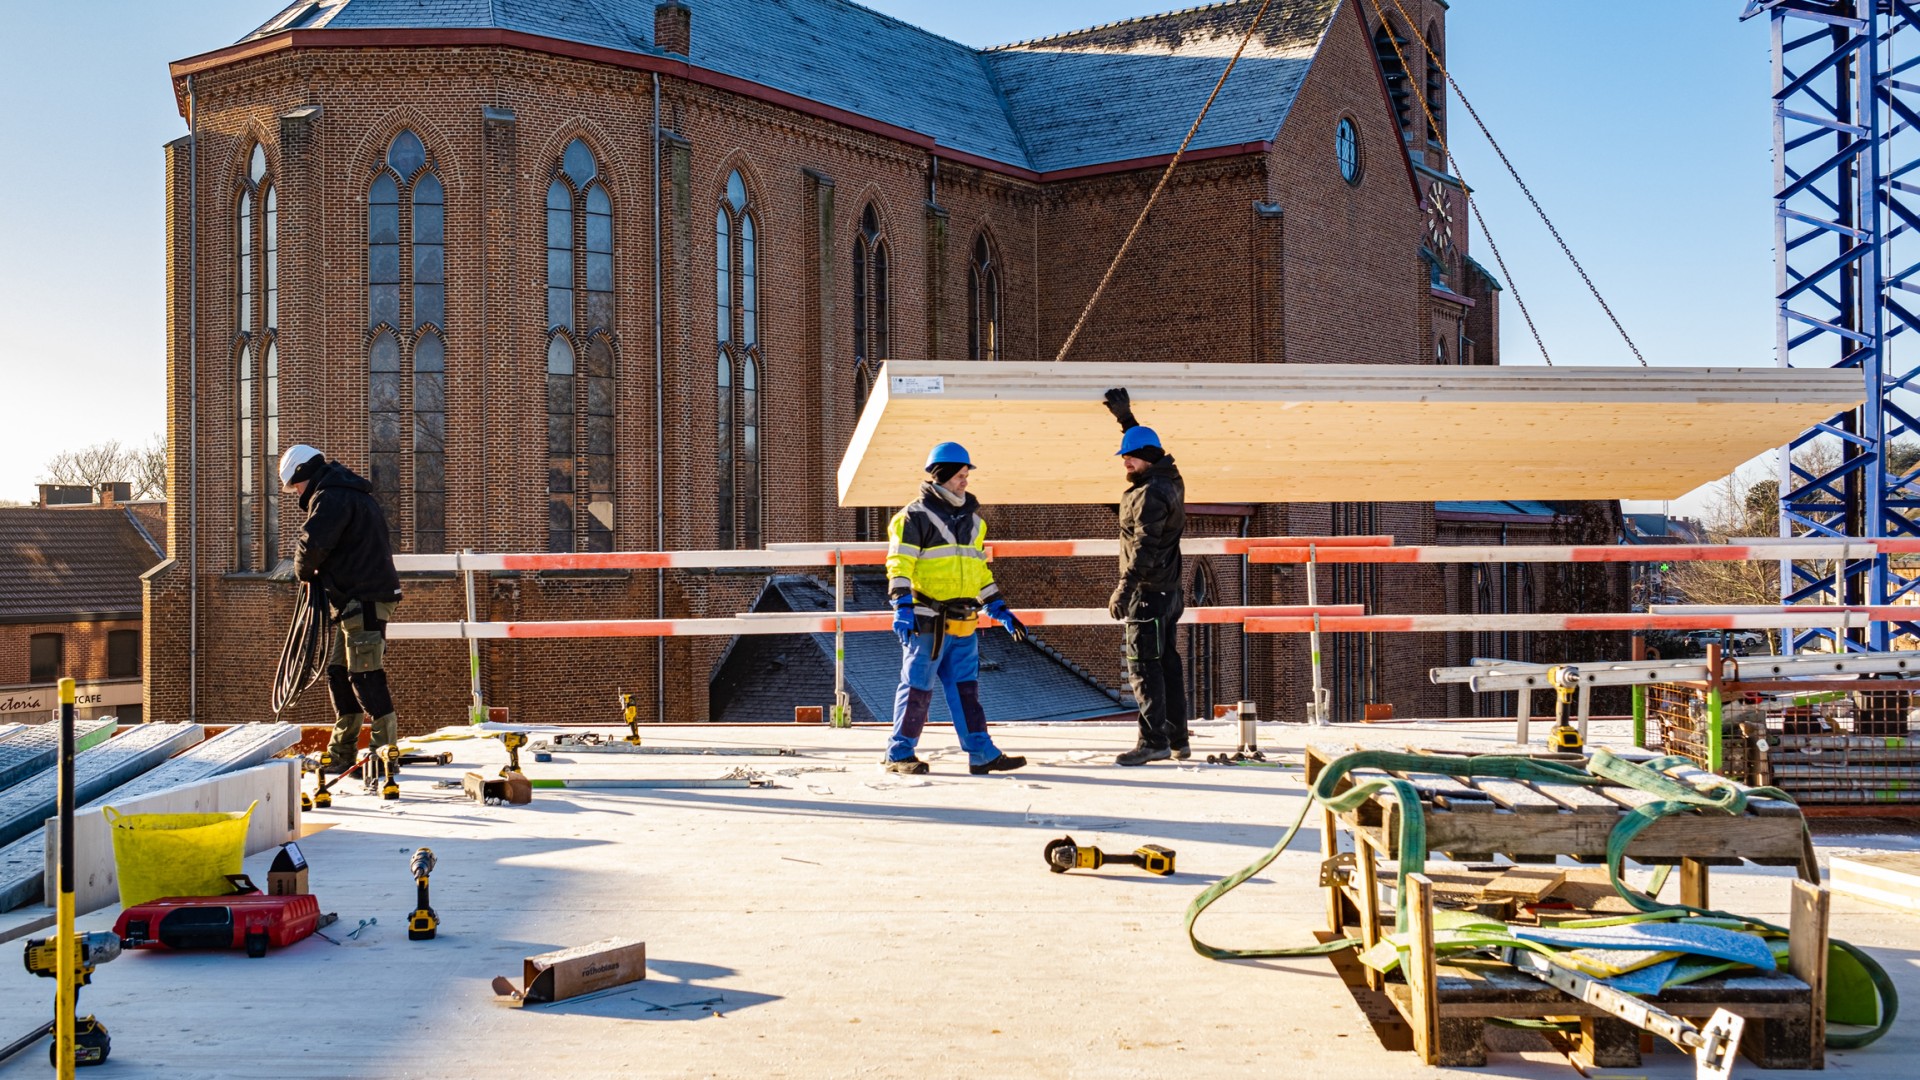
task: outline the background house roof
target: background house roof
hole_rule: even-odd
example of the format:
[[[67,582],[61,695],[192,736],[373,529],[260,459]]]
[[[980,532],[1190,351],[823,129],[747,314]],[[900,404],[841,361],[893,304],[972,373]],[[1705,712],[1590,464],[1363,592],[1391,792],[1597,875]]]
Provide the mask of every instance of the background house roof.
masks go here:
[[[833,634],[747,636],[738,637],[713,677],[710,697],[713,720],[723,722],[791,722],[795,705],[831,705],[833,698]],[[980,701],[990,721],[1069,721],[1120,714],[1127,709],[1087,674],[1038,644],[1019,645],[997,628],[981,631]],[[890,634],[859,633],[845,635],[846,675],[854,722],[890,722],[900,672],[901,648]],[[818,580],[798,575],[779,575],[768,581],[753,611],[832,612],[832,592]],[[857,575],[849,578],[847,610],[886,610],[887,603],[885,578]],[[936,694],[929,723],[950,724],[943,694]]]
[[[692,11],[691,64],[932,137],[942,146],[1026,169],[1046,171],[1170,154],[1225,66],[1258,3],[1242,0],[1165,14],[979,51],[846,0],[686,0]],[[635,53],[662,55],[653,45],[654,0],[297,0],[242,40],[253,40],[292,30],[496,28]],[[1279,131],[1339,0],[1277,0],[1192,145],[1194,150],[1271,140]]]
[[[124,506],[101,508],[0,507],[0,622],[68,621],[92,617],[140,618],[142,607],[141,575],[161,560],[162,555]]]

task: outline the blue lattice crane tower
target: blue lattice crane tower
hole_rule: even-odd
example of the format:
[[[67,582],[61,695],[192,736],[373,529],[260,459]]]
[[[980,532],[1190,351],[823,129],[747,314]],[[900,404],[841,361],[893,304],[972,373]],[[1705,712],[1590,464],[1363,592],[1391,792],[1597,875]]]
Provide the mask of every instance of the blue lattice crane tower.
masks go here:
[[[1920,535],[1912,515],[1920,508],[1920,469],[1899,474],[1889,464],[1889,451],[1900,436],[1920,435],[1920,401],[1911,385],[1920,374],[1920,204],[1920,8],[1906,0],[1749,0],[1741,19],[1768,14],[1772,31],[1775,194],[1777,361],[1787,367],[1858,367],[1867,386],[1864,405],[1805,432],[1780,455],[1780,520],[1782,536],[1877,538]],[[1784,603],[1890,604],[1920,586],[1920,578],[1880,557],[1839,566],[1783,562],[1781,590]],[[1847,640],[1826,629],[1788,632],[1787,652],[1831,638],[1839,649],[1887,650],[1891,637],[1919,630],[1914,623],[1876,622],[1865,640]],[[1829,452],[1808,452],[1818,442]]]

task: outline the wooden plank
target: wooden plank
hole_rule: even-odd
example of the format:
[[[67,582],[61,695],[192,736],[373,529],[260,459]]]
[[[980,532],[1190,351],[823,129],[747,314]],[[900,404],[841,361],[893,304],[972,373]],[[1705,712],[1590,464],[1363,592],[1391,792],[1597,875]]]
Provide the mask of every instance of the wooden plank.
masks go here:
[[[1382,934],[1380,922],[1380,893],[1378,869],[1378,851],[1363,833],[1356,836],[1355,851],[1358,866],[1359,916],[1361,931],[1362,949],[1370,948],[1381,940]],[[1378,970],[1364,966],[1366,986],[1375,992],[1381,988],[1383,976]]]
[[[1552,814],[1561,812],[1561,805],[1523,782],[1503,779],[1485,778],[1474,778],[1473,786],[1489,796],[1497,806],[1522,814],[1546,813]]]
[[[1358,482],[1377,500],[1672,498],[1726,474],[1738,464],[1861,402],[1865,387],[1842,370],[1773,368],[1523,368],[1377,364],[1087,363],[1002,362],[991,364],[894,360],[885,365],[839,467],[842,506],[900,506],[916,497],[927,447],[949,439],[967,445],[982,465],[971,489],[989,504],[1112,503],[1125,482],[1113,455],[1118,432],[1100,401],[1107,386],[1127,386],[1141,422],[1153,426],[1180,465],[1191,502],[1332,502],[1350,498]],[[1639,437],[1657,427],[1660,440]]]
[[[1680,862],[1680,898],[1683,905],[1701,908],[1710,908],[1709,893],[1709,872],[1707,864],[1700,860],[1687,858]]]
[[[1789,971],[1811,988],[1808,1022],[1806,1062],[1798,1067],[1813,1069],[1823,1069],[1826,1026],[1825,1004],[1829,953],[1828,935],[1831,895],[1828,889],[1797,880],[1793,885],[1789,925]]]
[[[1562,885],[1565,879],[1565,871],[1549,867],[1515,867],[1502,873],[1487,884],[1482,890],[1486,895],[1514,899],[1524,903],[1537,903]]]
[[[1408,951],[1406,977],[1411,993],[1412,1014],[1410,1018],[1416,1052],[1426,1064],[1439,1064],[1439,997],[1436,982],[1436,960],[1434,950],[1432,892],[1432,882],[1422,874],[1411,874],[1406,877],[1410,943]]]
[[[1581,786],[1542,783],[1534,786],[1541,794],[1564,807],[1573,814],[1601,816],[1612,818],[1617,816],[1621,809],[1619,804],[1598,793],[1597,789]]]
[[[1795,804],[1783,800],[1749,795],[1747,804],[1748,812],[1759,816],[1774,817],[1798,817],[1801,813]],[[1691,786],[1701,782],[1709,781],[1730,782],[1725,778],[1690,764],[1677,766],[1664,770],[1669,776]],[[1734,782],[1734,787],[1746,792],[1752,792],[1752,787]]]
[[[1413,783],[1421,793],[1423,801],[1428,802],[1441,809],[1465,813],[1493,813],[1498,809],[1491,799],[1468,783],[1447,775],[1409,772],[1394,772],[1393,775]]]
[[[1617,817],[1582,814],[1539,815],[1434,813],[1427,816],[1428,844],[1432,850],[1546,854],[1601,857]],[[1797,858],[1802,852],[1803,834],[1797,823],[1775,818],[1678,815],[1659,819],[1636,836],[1632,844],[1632,858],[1648,860],[1690,858]],[[1350,828],[1366,829],[1390,858],[1399,858],[1395,830],[1349,824]]]

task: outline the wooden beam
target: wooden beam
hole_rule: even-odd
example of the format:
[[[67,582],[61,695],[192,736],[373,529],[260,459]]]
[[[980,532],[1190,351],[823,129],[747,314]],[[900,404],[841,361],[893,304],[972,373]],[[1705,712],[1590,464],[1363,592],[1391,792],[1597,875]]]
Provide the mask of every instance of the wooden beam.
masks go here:
[[[1360,484],[1374,500],[1674,498],[1864,399],[1857,373],[1827,369],[1741,368],[1520,368],[1374,364],[1296,365],[1220,363],[995,363],[890,361],[869,400],[839,470],[842,506],[900,505],[915,498],[928,448],[948,439],[966,445],[980,468],[971,489],[987,503],[1113,503],[1126,484],[1115,455],[1120,431],[1100,402],[1107,387],[1128,387],[1139,421],[1155,429],[1180,466],[1191,503],[1346,501]]]

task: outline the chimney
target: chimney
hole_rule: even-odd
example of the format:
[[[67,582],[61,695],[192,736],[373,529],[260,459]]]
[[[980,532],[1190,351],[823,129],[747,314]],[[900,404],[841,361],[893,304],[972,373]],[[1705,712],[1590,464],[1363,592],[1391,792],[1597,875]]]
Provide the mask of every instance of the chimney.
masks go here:
[[[683,57],[690,56],[690,37],[691,9],[680,0],[666,0],[655,7],[654,45],[663,51]]]
[[[90,506],[93,501],[93,491],[88,485],[50,484],[38,484],[39,494],[38,505],[43,508],[51,507]]]
[[[103,482],[97,485],[99,496],[98,502],[101,507],[108,508],[131,500],[131,485],[127,482]]]

